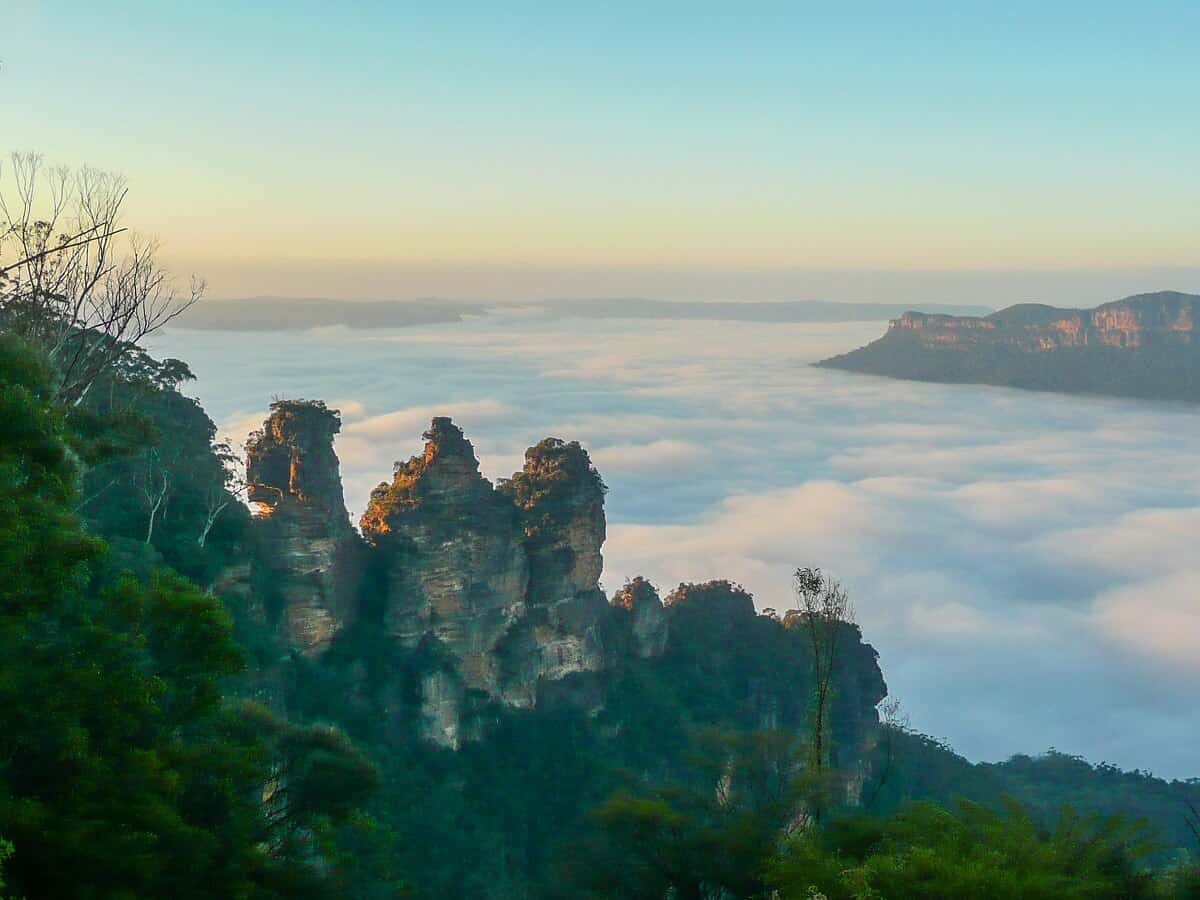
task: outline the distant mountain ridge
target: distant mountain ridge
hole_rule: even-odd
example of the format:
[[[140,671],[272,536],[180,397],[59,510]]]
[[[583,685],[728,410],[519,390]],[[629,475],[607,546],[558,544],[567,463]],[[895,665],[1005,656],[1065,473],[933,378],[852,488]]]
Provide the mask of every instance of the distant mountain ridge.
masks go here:
[[[1168,401],[1200,402],[1200,295],[1165,291],[1132,296],[1088,309],[1066,309],[1035,303],[1018,304],[985,316],[952,316],[910,311],[891,321],[886,335],[862,348],[819,362],[820,366],[914,380],[1001,385],[1029,389],[1135,397]]]
[[[423,299],[407,301],[338,301],[321,298],[254,297],[234,300],[207,300],[190,307],[176,323],[179,328],[203,330],[254,331],[303,330],[320,327],[343,326],[353,328],[406,327],[421,325],[459,322],[464,316],[483,314],[482,305],[435,299]]]
[[[392,328],[460,322],[467,316],[499,315],[516,312],[541,320],[566,318],[731,321],[782,323],[876,321],[897,317],[907,309],[903,304],[821,301],[671,301],[634,298],[553,299],[516,303],[493,303],[430,298],[407,300],[335,300],[320,298],[253,297],[244,299],[203,301],[190,308],[177,322],[178,327],[191,329],[245,331],[303,330],[317,327]],[[935,304],[925,307],[932,312],[953,315],[984,315],[992,310],[987,306]]]
[[[781,323],[874,321],[892,318],[901,314],[906,308],[904,304],[868,302],[848,302],[817,300],[745,301],[673,301],[636,298],[600,298],[602,299],[550,300],[535,305],[546,310],[548,316],[564,316],[584,318],[618,318],[764,322]],[[930,304],[925,308],[940,314],[966,316],[986,315],[992,307],[966,304]]]

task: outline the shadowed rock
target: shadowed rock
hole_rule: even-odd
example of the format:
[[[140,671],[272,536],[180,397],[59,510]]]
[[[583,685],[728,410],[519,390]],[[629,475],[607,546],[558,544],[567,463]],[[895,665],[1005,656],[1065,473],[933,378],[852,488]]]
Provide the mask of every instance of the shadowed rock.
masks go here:
[[[472,446],[449,418],[435,418],[426,434],[424,453],[396,465],[392,481],[378,485],[361,520],[362,532],[375,548],[385,573],[387,599],[382,627],[409,647],[432,638],[453,658],[457,692],[445,677],[423,692],[429,737],[444,743],[458,740],[455,718],[468,689],[519,706],[533,706],[541,683],[602,666],[603,660],[596,624],[609,612],[598,581],[602,567],[601,546],[605,536],[603,483],[580,444],[547,438],[527,452],[525,468],[497,488],[481,475]]]
[[[430,635],[442,643],[459,659],[458,675],[463,687],[497,694],[498,662],[494,650],[509,628],[525,614],[529,571],[515,507],[482,476],[472,446],[449,418],[435,418],[425,434],[425,452],[395,466],[393,481],[378,485],[361,520],[362,532],[382,557],[388,597],[383,623],[388,632],[411,645]],[[449,695],[444,683],[437,690],[441,698]]]
[[[665,648],[668,636],[668,624],[664,605],[652,584],[639,575],[630,581],[613,596],[612,605],[627,612],[631,619],[630,627],[640,656],[646,658],[661,655]]]
[[[270,570],[267,580],[272,590],[260,614],[277,619],[286,641],[307,654],[319,653],[354,616],[357,580],[361,566],[361,540],[351,527],[345,508],[337,458],[333,449],[333,438],[340,428],[339,414],[319,401],[275,401],[262,429],[252,434],[246,443],[248,498],[256,506],[256,522]]]

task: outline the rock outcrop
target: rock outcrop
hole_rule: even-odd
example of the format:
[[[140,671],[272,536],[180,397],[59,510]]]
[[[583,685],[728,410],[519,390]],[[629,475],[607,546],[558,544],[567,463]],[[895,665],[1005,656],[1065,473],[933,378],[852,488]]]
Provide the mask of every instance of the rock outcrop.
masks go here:
[[[614,607],[624,611],[630,618],[630,630],[635,642],[638,653],[643,659],[661,655],[665,648],[668,637],[668,625],[666,611],[657,591],[649,581],[639,576],[634,578],[615,594],[611,602]]]
[[[887,334],[865,347],[821,362],[821,366],[918,380],[1006,385],[1031,389],[1200,402],[1200,296],[1170,292],[1134,296],[1088,310],[1063,309],[1037,304],[1020,304],[983,317],[962,317],[909,312],[891,322]]]
[[[459,740],[458,711],[470,691],[517,706],[533,706],[541,683],[576,672],[599,669],[604,660],[596,626],[608,608],[598,583],[602,567],[601,547],[605,534],[602,482],[580,444],[548,439],[527,451],[525,468],[497,488],[481,475],[474,451],[460,429],[447,418],[435,418],[426,434],[423,454],[396,465],[392,482],[378,485],[359,524],[382,564],[387,595],[382,627],[408,647],[432,640],[451,664],[447,673],[422,688],[424,713],[432,739],[453,745]]]
[[[601,548],[606,535],[603,482],[580,443],[548,438],[527,450],[523,469],[501,484],[499,490],[518,510],[523,543],[529,564],[528,614],[505,642],[503,694],[511,704],[533,706],[538,686],[543,679],[556,680],[574,672],[600,669],[603,664],[603,648],[596,627],[607,612],[607,602],[598,584],[603,566]]]
[[[333,438],[340,428],[339,414],[318,401],[275,401],[262,429],[250,435],[246,445],[248,498],[255,508],[256,526],[269,570],[262,580],[269,587],[260,614],[276,621],[287,645],[306,654],[317,654],[356,616],[357,582],[361,568],[361,539],[351,526],[345,506]]]
[[[362,532],[381,559],[387,591],[383,627],[404,644],[415,645],[425,639],[436,640],[455,661],[452,673],[460,691],[455,691],[443,678],[435,691],[426,691],[429,716],[439,722],[438,731],[446,743],[456,743],[455,728],[445,726],[457,717],[447,706],[461,703],[460,693],[468,689],[495,695],[500,693],[497,646],[525,612],[530,569],[520,534],[517,509],[482,476],[472,446],[449,418],[435,418],[425,436],[424,454],[395,465],[393,481],[378,485],[360,522]]]
[[[1039,304],[1019,304],[984,317],[961,317],[908,312],[890,323],[890,330],[912,333],[920,343],[930,347],[969,346],[973,344],[998,344],[1031,353],[1092,346],[1127,348],[1131,349],[1159,345],[1191,346],[1200,342],[1200,297],[1173,292],[1141,295],[1110,303],[1088,310],[1065,309]]]
[[[446,417],[432,420],[422,454],[395,465],[392,480],[378,485],[361,520],[362,537],[349,526],[333,444],[340,418],[320,402],[286,401],[273,404],[270,417],[247,443],[250,499],[258,508],[255,526],[262,553],[250,592],[287,647],[319,662],[290,670],[284,660],[272,667],[261,688],[268,701],[286,705],[297,689],[336,695],[356,716],[377,718],[382,733],[399,742],[411,735],[451,749],[484,737],[503,707],[582,710],[614,725],[608,699],[638,683],[629,673],[656,671],[704,709],[708,693],[746,728],[801,727],[807,715],[805,642],[773,617],[757,614],[751,594],[727,582],[681,585],[663,601],[649,581],[636,577],[607,601],[599,585],[603,562],[605,485],[581,445],[548,437],[527,451],[523,469],[495,486],[482,475],[475,452],[461,430]],[[847,651],[862,654],[839,683],[839,722],[847,746],[864,747],[884,687],[872,651],[854,630]]]

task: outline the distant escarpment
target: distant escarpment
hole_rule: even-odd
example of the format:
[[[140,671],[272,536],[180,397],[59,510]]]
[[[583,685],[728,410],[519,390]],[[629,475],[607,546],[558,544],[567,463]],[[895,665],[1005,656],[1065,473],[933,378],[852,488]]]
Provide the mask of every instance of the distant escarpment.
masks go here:
[[[614,716],[648,665],[699,709],[713,708],[751,728],[804,727],[810,695],[801,687],[811,676],[804,637],[782,621],[756,613],[751,595],[726,582],[680,586],[665,599],[642,577],[631,580],[608,601],[600,585],[606,531],[603,481],[581,444],[548,437],[526,451],[523,469],[495,485],[481,475],[473,447],[450,418],[433,418],[422,454],[396,464],[392,479],[376,487],[356,533],[346,515],[333,440],[340,427],[338,414],[318,401],[280,401],[247,444],[247,470],[258,552],[251,572],[232,572],[221,589],[240,584],[283,647],[307,664],[292,677],[293,701],[336,718],[356,714],[398,740],[406,734],[452,749],[483,737],[499,710],[570,708],[621,729]],[[839,701],[846,747],[868,747],[877,722],[875,706],[886,692],[873,650],[848,626]],[[779,659],[788,658],[789,678],[780,681]],[[316,679],[309,688],[297,688],[294,678]],[[331,698],[323,710],[317,693]]]
[[[865,347],[821,362],[820,366],[916,380],[1002,385],[1029,389],[1122,396],[1173,401],[1200,402],[1200,296],[1174,292],[1137,295],[1088,310],[1063,309],[1036,304],[1019,304],[984,317],[961,317],[909,312],[891,322],[887,334]]]

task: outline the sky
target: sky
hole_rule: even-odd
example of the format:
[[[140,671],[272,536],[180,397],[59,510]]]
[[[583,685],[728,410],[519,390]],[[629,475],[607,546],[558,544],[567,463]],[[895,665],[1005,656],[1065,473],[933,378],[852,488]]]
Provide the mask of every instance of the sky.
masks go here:
[[[756,4],[746,8],[691,3],[485,4],[258,2],[161,3],[138,0],[0,0],[0,147],[43,152],[49,161],[117,170],[130,178],[129,223],[164,240],[166,257],[178,271],[207,276],[211,296],[453,297],[499,299],[618,294],[687,299],[815,299],[1099,302],[1139,290],[1200,290],[1200,178],[1197,174],[1200,6],[1193,2]]]
[[[746,585],[761,608],[790,608],[790,574],[797,566],[818,565],[847,585],[867,641],[877,648],[886,682],[917,729],[945,739],[968,758],[993,760],[1051,748],[1179,779],[1198,775],[1194,750],[1200,719],[1194,688],[1200,675],[1200,564],[1194,545],[1200,530],[1200,481],[1194,459],[1200,436],[1197,408],[961,385],[919,384],[815,368],[805,363],[863,344],[881,332],[885,323],[818,324],[542,319],[513,311],[451,324],[392,330],[317,329],[282,333],[172,330],[156,339],[155,351],[188,359],[199,380],[188,386],[235,445],[263,421],[272,398],[321,398],[342,411],[343,428],[336,442],[348,505],[356,522],[373,487],[422,447],[421,435],[434,415],[450,415],[467,433],[489,478],[507,477],[522,467],[524,449],[549,435],[583,442],[609,487],[603,584],[610,595],[634,574],[650,578],[664,594],[680,582],[725,578]]]

